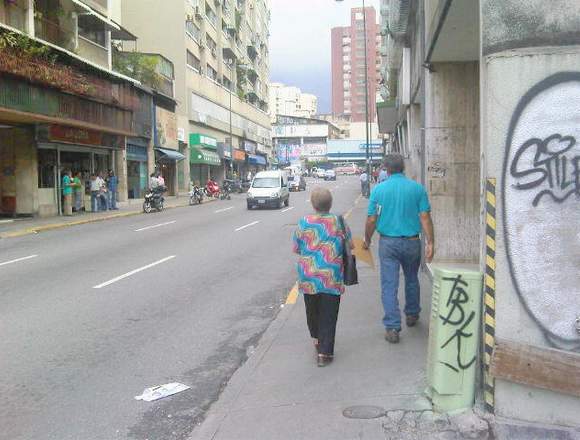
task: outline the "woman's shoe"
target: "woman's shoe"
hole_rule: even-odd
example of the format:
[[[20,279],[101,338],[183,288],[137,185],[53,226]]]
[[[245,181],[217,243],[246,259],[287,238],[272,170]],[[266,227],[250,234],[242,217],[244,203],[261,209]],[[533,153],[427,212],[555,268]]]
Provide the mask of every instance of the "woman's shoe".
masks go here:
[[[332,355],[318,354],[318,364],[317,362],[318,367],[324,367],[331,363],[333,361],[333,357]]]

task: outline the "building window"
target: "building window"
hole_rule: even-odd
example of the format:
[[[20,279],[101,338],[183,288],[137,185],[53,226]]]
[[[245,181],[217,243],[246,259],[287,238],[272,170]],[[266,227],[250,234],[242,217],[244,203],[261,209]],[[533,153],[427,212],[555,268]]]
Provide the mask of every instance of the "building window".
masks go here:
[[[206,73],[208,77],[215,81],[217,81],[217,71],[209,64],[207,64],[207,73]]]
[[[201,63],[199,59],[192,53],[188,50],[187,51],[187,65],[192,68],[199,72],[201,71]]]
[[[94,23],[89,20],[87,16],[83,15],[78,15],[78,32],[79,36],[92,42],[104,48],[106,47],[106,34],[104,25],[96,27]]]
[[[222,79],[222,82],[223,84],[228,90],[233,91],[233,84],[231,80],[227,77],[224,75]]]
[[[201,29],[192,21],[186,21],[185,26],[186,24],[186,32],[190,37],[199,42],[200,41]]]
[[[206,1],[205,8],[205,14],[209,21],[212,26],[217,29],[218,21],[217,16],[213,10]]]
[[[206,44],[208,47],[210,51],[212,56],[215,58],[217,57],[217,45],[215,41],[207,34],[206,35]]]

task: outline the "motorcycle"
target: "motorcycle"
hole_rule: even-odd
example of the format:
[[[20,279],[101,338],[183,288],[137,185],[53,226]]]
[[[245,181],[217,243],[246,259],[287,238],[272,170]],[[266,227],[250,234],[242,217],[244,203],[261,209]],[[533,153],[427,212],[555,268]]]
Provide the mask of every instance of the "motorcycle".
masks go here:
[[[163,195],[166,190],[166,188],[161,186],[150,190],[146,193],[143,208],[144,213],[150,213],[155,208],[159,213],[164,207],[164,199]]]
[[[223,200],[231,200],[231,184],[229,180],[224,180],[221,192],[220,193],[220,199]]]
[[[203,200],[204,194],[204,190],[203,192],[202,188],[197,185],[193,185],[191,190],[189,193],[189,204],[192,205],[197,204],[201,204]]]
[[[209,180],[208,181],[204,189],[204,192],[207,197],[215,198],[219,198],[220,196],[220,190],[219,186],[215,181]]]

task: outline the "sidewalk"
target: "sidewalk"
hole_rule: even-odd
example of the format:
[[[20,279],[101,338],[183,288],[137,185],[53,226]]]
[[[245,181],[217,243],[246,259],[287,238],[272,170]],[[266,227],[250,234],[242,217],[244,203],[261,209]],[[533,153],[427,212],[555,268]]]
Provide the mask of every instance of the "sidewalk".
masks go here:
[[[119,210],[111,211],[105,211],[93,213],[89,212],[77,214],[70,217],[61,216],[41,218],[34,217],[30,218],[0,219],[0,239],[22,236],[60,228],[102,221],[117,218],[143,214],[143,199],[135,199],[118,203]],[[180,195],[179,197],[171,196],[165,198],[165,209],[175,208],[189,205],[189,197],[186,195]],[[206,203],[211,200],[205,200],[204,203]]]
[[[414,439],[488,438],[489,425],[471,412],[455,418],[433,414],[429,401],[424,397],[428,326],[431,283],[426,274],[422,273],[422,317],[417,327],[409,329],[403,327],[400,343],[395,345],[385,342],[382,322],[382,307],[379,295],[379,272],[359,263],[359,284],[348,289],[342,300],[339,315],[334,363],[324,368],[316,367],[315,352],[306,327],[303,299],[299,296],[296,304],[286,304],[243,366],[232,377],[220,398],[211,408],[204,422],[193,433],[191,438],[197,440],[260,440]],[[356,236],[361,236],[364,217],[362,202],[355,210],[349,222]]]

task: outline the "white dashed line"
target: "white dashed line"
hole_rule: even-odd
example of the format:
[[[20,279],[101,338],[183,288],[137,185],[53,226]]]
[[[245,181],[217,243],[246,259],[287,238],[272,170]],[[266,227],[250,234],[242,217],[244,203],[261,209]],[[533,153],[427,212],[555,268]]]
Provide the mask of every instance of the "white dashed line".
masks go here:
[[[31,259],[38,257],[38,255],[32,255],[24,257],[0,263],[0,266],[8,265],[14,263]]]
[[[215,211],[216,214],[219,213],[225,212],[231,210],[235,208],[232,205],[231,207],[223,208],[225,209],[220,209]]]
[[[175,258],[177,256],[173,255],[162,259],[150,264],[134,270],[119,276],[101,284],[97,285],[92,288],[99,289],[107,286],[124,279],[131,276],[135,274],[163,263]]]
[[[141,228],[140,229],[136,229],[135,232],[140,232],[146,230],[152,229],[160,227],[165,226],[176,223],[176,221],[172,221],[164,223]]]
[[[294,209],[294,207],[290,207],[288,208],[287,208],[281,211],[281,213],[284,213]]]
[[[234,230],[237,232],[238,232],[245,229],[258,224],[261,221],[255,221],[253,222],[243,226],[236,229]]]

